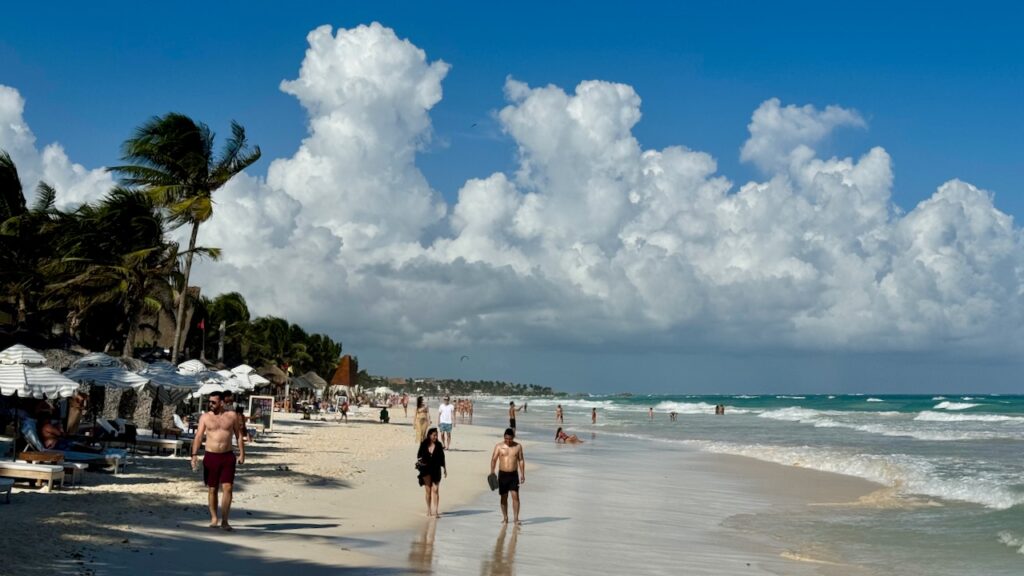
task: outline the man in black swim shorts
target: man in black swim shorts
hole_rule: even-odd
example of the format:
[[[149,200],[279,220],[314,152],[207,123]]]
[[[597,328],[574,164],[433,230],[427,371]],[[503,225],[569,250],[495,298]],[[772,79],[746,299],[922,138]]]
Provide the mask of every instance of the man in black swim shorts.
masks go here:
[[[525,459],[522,446],[514,441],[515,431],[512,427],[505,430],[503,441],[495,446],[492,456],[490,468],[490,473],[494,475],[496,466],[498,467],[499,492],[501,499],[501,507],[504,523],[508,523],[508,497],[511,492],[513,504],[514,522],[520,524],[519,513],[520,509],[519,490],[521,484],[525,483]]]

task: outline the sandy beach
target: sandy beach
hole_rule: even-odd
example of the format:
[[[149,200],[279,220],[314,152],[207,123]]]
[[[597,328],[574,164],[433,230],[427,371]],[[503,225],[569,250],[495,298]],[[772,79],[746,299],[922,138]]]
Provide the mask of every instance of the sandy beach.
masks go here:
[[[246,463],[239,468],[231,520],[237,530],[233,533],[207,528],[206,491],[199,472],[192,472],[185,457],[140,456],[121,476],[101,472],[87,473],[84,486],[45,494],[29,489],[15,489],[11,505],[0,507],[5,524],[2,540],[18,548],[30,547],[40,553],[17,554],[5,561],[0,573],[15,575],[72,574],[277,574],[298,571],[308,574],[336,574],[341,567],[354,573],[400,573],[404,570],[365,554],[373,542],[356,536],[408,528],[426,515],[422,489],[415,482],[413,429],[398,412],[390,425],[375,423],[376,412],[365,410],[344,423],[301,420],[298,415],[276,416],[275,431],[249,447]],[[485,489],[486,459],[495,440],[486,429],[457,424],[452,449],[447,456],[449,475],[441,485],[441,513],[469,502]],[[26,545],[30,542],[46,542],[46,546]]]
[[[160,575],[197,574],[396,574],[419,573],[490,574],[571,573],[604,568],[655,574],[667,565],[685,566],[689,574],[842,574],[862,573],[830,561],[821,551],[781,548],[762,534],[744,531],[744,516],[835,503],[846,505],[878,489],[876,485],[847,477],[760,462],[751,459],[686,451],[670,465],[685,467],[687,474],[678,477],[659,467],[657,454],[640,452],[603,480],[617,482],[630,475],[639,488],[626,493],[602,493],[603,485],[587,469],[610,455],[608,444],[596,439],[578,447],[556,446],[535,432],[523,432],[530,462],[524,493],[524,526],[502,528],[495,494],[487,492],[484,480],[491,450],[502,430],[497,426],[457,425],[448,458],[449,474],[441,486],[442,519],[426,519],[422,490],[415,484],[413,428],[399,415],[390,426],[374,423],[368,410],[343,423],[300,420],[296,414],[277,419],[275,431],[251,446],[238,478],[232,516],[233,534],[207,527],[206,491],[183,457],[139,456],[125,474],[89,473],[83,487],[44,494],[28,489],[16,489],[11,506],[2,506],[7,544],[46,541],[45,553],[13,555],[2,569],[3,574]],[[649,557],[651,565],[629,567],[635,554]],[[628,541],[639,536],[647,544],[638,549]]]

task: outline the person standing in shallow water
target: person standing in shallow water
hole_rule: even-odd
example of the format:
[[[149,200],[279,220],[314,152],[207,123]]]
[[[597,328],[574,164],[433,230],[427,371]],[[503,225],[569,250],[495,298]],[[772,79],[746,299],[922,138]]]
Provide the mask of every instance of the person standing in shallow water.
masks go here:
[[[490,467],[490,474],[494,474],[497,465],[498,471],[498,483],[501,500],[502,523],[508,523],[508,497],[511,492],[513,506],[514,522],[520,525],[520,506],[519,491],[520,485],[525,483],[525,458],[521,444],[515,443],[515,429],[509,428],[504,431],[503,441],[496,445],[493,452]]]
[[[416,400],[416,407],[414,425],[414,430],[417,443],[422,443],[426,436],[428,426],[430,422],[429,415],[429,410],[425,403],[423,396],[418,396]]]
[[[596,424],[597,419],[597,415],[596,408],[593,408],[592,411],[592,424]]]
[[[444,450],[442,443],[438,441],[438,428],[430,428],[425,439],[420,445],[417,455],[417,469],[419,473],[419,482],[425,489],[425,496],[427,508],[427,516],[439,517],[439,487],[442,476],[447,477],[447,471]]]

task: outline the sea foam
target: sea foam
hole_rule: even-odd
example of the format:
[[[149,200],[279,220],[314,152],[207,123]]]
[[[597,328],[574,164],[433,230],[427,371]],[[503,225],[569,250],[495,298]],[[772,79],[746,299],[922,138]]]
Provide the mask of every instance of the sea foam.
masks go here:
[[[917,421],[936,422],[1024,422],[1024,417],[993,414],[975,414],[947,413],[928,411],[922,411],[913,419]]]
[[[952,402],[948,401],[943,401],[934,406],[933,409],[958,410],[964,410],[972,408],[979,406],[979,404],[973,403]]]
[[[689,440],[684,442],[710,452],[743,456],[765,461],[857,477],[895,488],[901,493],[925,495],[944,499],[971,502],[995,509],[1006,509],[1024,503],[1024,495],[1009,490],[1002,482],[984,476],[949,478],[937,478],[935,465],[926,458],[902,454],[880,455],[847,452],[834,449],[815,448],[807,446],[778,446],[762,444],[747,445],[724,442]]]

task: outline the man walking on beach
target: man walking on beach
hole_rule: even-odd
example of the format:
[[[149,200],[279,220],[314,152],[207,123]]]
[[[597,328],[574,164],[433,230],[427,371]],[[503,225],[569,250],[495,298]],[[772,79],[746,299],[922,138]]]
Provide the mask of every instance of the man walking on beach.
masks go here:
[[[508,524],[508,494],[512,494],[514,521],[517,525],[521,523],[519,516],[520,509],[519,490],[520,485],[525,483],[525,457],[521,445],[515,442],[515,429],[509,428],[504,431],[504,440],[496,445],[493,452],[490,467],[490,474],[494,475],[497,464],[499,493],[501,498],[501,509],[503,517],[503,523]]]
[[[509,427],[514,430],[516,429],[516,416],[517,410],[515,406],[514,401],[510,401],[508,415],[509,413]]]
[[[450,397],[446,396],[442,404],[439,408],[438,420],[439,424],[440,438],[445,450],[450,450],[451,435],[454,425],[454,407],[450,402]]]
[[[208,505],[211,517],[209,527],[219,527],[228,531],[233,530],[229,522],[229,518],[236,465],[236,459],[232,445],[232,436],[236,437],[239,450],[237,464],[243,464],[245,459],[244,433],[236,412],[225,412],[222,392],[213,392],[209,399],[209,410],[200,417],[196,434],[192,444],[191,464],[194,471],[197,466],[198,451],[205,434],[205,451],[203,461],[204,481],[208,488]],[[220,519],[218,523],[218,489],[223,493],[220,514]]]
[[[403,408],[405,418],[408,418],[408,411],[409,397],[407,393],[403,393],[401,399],[401,404]]]

